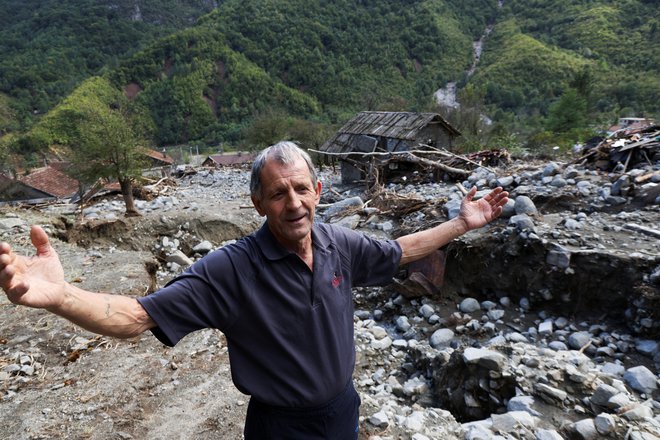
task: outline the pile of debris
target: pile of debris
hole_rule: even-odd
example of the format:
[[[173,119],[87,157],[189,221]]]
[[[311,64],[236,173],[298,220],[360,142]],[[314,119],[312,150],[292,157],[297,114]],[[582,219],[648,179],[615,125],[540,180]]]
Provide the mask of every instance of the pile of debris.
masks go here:
[[[409,183],[425,183],[431,181],[456,180],[467,178],[474,169],[482,167],[497,166],[503,166],[511,162],[511,158],[507,150],[486,150],[464,155],[451,152],[443,148],[439,148],[424,144],[420,144],[416,149],[412,150],[385,152],[352,152],[350,156],[342,155],[341,160],[359,171],[368,185],[376,185],[391,182],[401,181]]]
[[[642,163],[652,165],[660,159],[660,124],[629,131],[619,131],[599,142],[591,144],[587,143],[586,146],[578,148],[578,151],[587,150],[584,154],[572,162],[583,165],[589,163],[598,169],[624,173],[636,165]]]

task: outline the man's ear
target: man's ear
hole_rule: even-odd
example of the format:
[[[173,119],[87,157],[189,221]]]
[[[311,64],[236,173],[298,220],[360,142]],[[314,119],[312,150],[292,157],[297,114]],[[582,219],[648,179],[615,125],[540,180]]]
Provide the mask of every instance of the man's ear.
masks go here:
[[[265,214],[262,208],[262,207],[260,199],[253,195],[252,194],[251,199],[253,204],[255,208],[259,215],[263,217]]]
[[[316,203],[318,204],[320,201],[321,192],[322,188],[322,185],[320,180],[317,180],[316,189]]]

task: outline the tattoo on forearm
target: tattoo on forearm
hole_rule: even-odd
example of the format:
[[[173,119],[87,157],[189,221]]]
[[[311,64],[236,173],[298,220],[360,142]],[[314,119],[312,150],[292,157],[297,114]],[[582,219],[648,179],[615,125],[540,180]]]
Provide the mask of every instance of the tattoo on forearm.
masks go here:
[[[110,299],[108,298],[106,298],[106,303],[107,301],[105,313],[106,318],[109,318],[110,316]]]

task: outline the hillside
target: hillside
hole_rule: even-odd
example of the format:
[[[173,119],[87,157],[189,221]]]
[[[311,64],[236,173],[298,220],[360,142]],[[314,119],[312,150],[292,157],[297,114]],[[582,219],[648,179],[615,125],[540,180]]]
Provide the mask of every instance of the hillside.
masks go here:
[[[15,98],[14,104],[21,119],[29,118],[32,113],[42,114],[49,110],[62,98],[68,94],[85,78],[116,66],[119,60],[162,37],[194,24],[199,16],[210,11],[215,2],[208,0],[186,0],[182,1],[164,0],[85,0],[65,1],[47,0],[36,2],[27,2],[20,0],[2,0],[0,4],[0,91]]]
[[[102,75],[149,110],[155,126],[154,143],[164,145],[196,142],[207,145],[245,142],[249,128],[263,115],[279,115],[278,121],[316,121],[329,126],[342,123],[359,110],[441,110],[432,101],[434,92],[449,82],[457,82],[464,112],[476,104],[493,120],[499,133],[533,133],[548,128],[554,106],[566,92],[575,91],[584,111],[573,120],[604,126],[620,115],[657,117],[660,108],[660,47],[657,26],[660,16],[652,1],[629,0],[624,2],[555,0],[549,2],[472,0],[460,2],[438,0],[410,1],[307,1],[227,0],[212,6],[210,2],[125,1],[117,2],[44,2],[48,16],[13,1],[0,1],[0,11],[20,10],[0,35],[5,42],[0,53],[0,91],[10,97],[7,111],[0,112],[0,129],[28,128],[26,110],[47,111],[91,75]],[[473,44],[488,28],[493,30],[484,40],[483,51],[473,76],[466,73],[473,62]],[[460,128],[461,117],[450,117]],[[272,135],[294,137],[290,132]],[[6,121],[13,116],[22,123]],[[139,8],[141,20],[134,20]]]

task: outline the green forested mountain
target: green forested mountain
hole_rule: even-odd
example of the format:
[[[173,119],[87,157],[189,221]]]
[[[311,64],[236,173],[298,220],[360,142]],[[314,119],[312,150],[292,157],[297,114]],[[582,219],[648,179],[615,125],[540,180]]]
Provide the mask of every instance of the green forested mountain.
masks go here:
[[[1,0],[0,5],[0,91],[15,98],[14,102],[20,116],[24,118],[33,113],[42,114],[70,92],[86,78],[117,65],[119,60],[161,37],[194,24],[198,17],[212,10],[215,2],[208,0],[186,0],[182,1],[166,0],[82,0],[70,1],[48,0],[33,1],[17,0]]]
[[[534,1],[514,0],[505,2],[491,38],[487,41],[482,65],[473,78],[474,82],[485,85],[488,89],[487,100],[502,109],[513,111],[518,115],[547,114],[548,107],[569,87],[576,87],[580,77],[589,79],[589,84],[581,84],[590,108],[597,114],[611,118],[619,114],[658,116],[660,95],[660,33],[657,28],[660,17],[658,1],[566,1],[562,0]]]
[[[19,2],[0,0],[0,116],[0,131],[29,132],[13,137],[14,151],[37,150],[67,137],[57,132],[67,126],[57,122],[57,102],[93,75],[102,75],[151,116],[155,144],[240,142],[246,138],[246,128],[270,115],[278,115],[279,121],[305,121],[330,125],[342,123],[358,110],[440,110],[433,103],[433,93],[449,82],[457,82],[462,107],[452,113],[467,112],[477,108],[494,121],[495,131],[504,136],[514,133],[529,138],[550,129],[569,133],[569,141],[586,134],[591,125],[611,123],[618,115],[658,117],[660,110],[660,15],[657,1],[555,0],[465,0],[350,0],[228,0],[216,2],[133,0]],[[467,75],[474,58],[473,43],[483,37],[483,51],[473,74]],[[33,123],[26,115],[26,110],[54,113]],[[459,125],[470,118],[447,112],[467,137],[470,130]],[[571,109],[576,115],[557,115]]]

